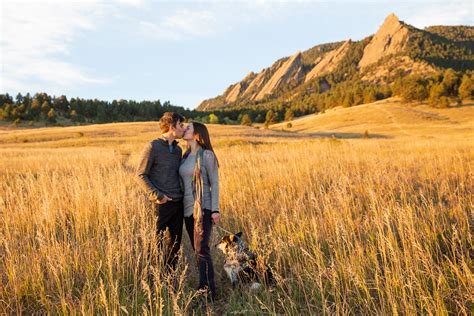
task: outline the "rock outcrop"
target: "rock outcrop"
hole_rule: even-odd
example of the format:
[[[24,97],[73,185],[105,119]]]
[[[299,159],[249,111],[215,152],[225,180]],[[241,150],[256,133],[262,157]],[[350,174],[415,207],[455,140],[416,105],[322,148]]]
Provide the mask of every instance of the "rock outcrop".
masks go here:
[[[263,86],[265,77],[268,72],[270,71],[269,68],[266,68],[256,75],[254,79],[250,82],[248,86],[245,90],[242,95],[246,96],[250,95],[250,99],[254,99],[259,89]]]
[[[298,72],[301,67],[301,52],[298,52],[292,56],[275,72],[271,78],[265,85],[258,93],[255,97],[255,100],[260,100],[267,95],[272,93],[281,83],[290,81],[291,79],[296,80],[301,79],[301,76],[298,77]]]
[[[432,66],[425,62],[419,61],[415,61],[407,56],[398,56],[389,60],[381,65],[376,67],[372,67],[366,71],[361,79],[363,81],[379,84],[385,84],[389,82],[394,78],[402,73],[403,75],[407,75],[412,73],[416,73],[420,75],[427,76],[436,72],[436,69]]]
[[[248,87],[252,82],[255,76],[256,76],[254,72],[250,72],[243,80],[235,84],[228,87],[225,91],[223,95],[224,97],[225,103],[230,103],[235,102],[238,98],[243,96],[244,93]]]
[[[397,53],[403,50],[408,38],[409,32],[408,28],[403,24],[405,23],[399,21],[398,17],[392,13],[385,20],[382,25],[365,48],[362,58],[359,62],[359,66],[361,70],[374,63],[386,56]]]
[[[236,101],[241,91],[242,85],[240,82],[232,86],[231,87],[230,92],[227,93],[225,97],[225,99],[226,103],[230,103]]]
[[[322,58],[318,57],[315,61],[315,65],[313,69],[307,74],[305,78],[305,82],[306,82],[316,77],[335,70],[347,52],[351,44],[351,40],[347,40],[338,48],[325,54]]]

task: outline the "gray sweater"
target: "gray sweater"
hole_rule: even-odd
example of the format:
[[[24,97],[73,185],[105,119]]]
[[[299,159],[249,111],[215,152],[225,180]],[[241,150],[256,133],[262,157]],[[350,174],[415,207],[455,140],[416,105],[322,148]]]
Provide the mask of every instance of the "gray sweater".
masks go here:
[[[173,152],[169,153],[169,146],[168,142],[161,138],[157,138],[146,145],[143,151],[140,162],[136,172],[137,180],[139,184],[148,195],[150,200],[155,202],[162,199],[166,195],[176,201],[183,199],[183,191],[181,187],[178,170],[180,165],[182,153],[182,149],[178,146],[176,141],[173,142]]]
[[[203,172],[202,177],[204,186],[203,189],[203,201],[202,208],[214,211],[219,211],[219,194],[218,171],[217,159],[212,151],[208,150],[204,150],[203,157]],[[184,185],[184,196],[183,200],[184,208],[184,216],[187,217],[193,215],[194,203],[194,197],[192,191],[192,182],[194,167],[196,160],[196,154],[192,155],[190,154],[186,159],[182,161],[181,167],[179,169],[179,174]]]

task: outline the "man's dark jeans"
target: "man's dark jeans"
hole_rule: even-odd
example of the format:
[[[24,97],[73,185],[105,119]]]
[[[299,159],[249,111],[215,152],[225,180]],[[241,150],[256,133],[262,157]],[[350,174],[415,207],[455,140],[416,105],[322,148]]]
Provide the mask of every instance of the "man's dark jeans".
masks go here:
[[[199,272],[199,282],[198,289],[204,289],[207,285],[214,300],[216,293],[216,289],[215,285],[213,264],[212,261],[209,244],[212,230],[211,210],[203,209],[203,225],[204,231],[202,240],[194,240],[194,220],[193,216],[189,217],[185,217],[185,225],[192,245],[196,255]]]
[[[164,242],[161,246],[163,247],[163,258],[167,268],[175,269],[178,259],[178,252],[181,244],[183,225],[183,204],[182,199],[178,201],[169,201],[163,204],[156,204],[156,210],[157,220],[156,227],[156,231],[159,237],[164,237]]]

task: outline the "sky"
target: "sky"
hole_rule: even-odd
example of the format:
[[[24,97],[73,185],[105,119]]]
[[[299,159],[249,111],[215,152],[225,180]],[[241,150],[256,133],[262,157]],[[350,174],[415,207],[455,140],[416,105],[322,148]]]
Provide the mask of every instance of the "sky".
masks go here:
[[[116,99],[169,101],[173,104],[193,109],[203,100],[221,94],[228,86],[241,80],[251,71],[258,72],[278,59],[319,44],[349,39],[358,40],[375,33],[387,15],[393,12],[403,21],[420,28],[431,25],[474,25],[474,1],[431,1],[423,0],[401,1],[390,0],[356,1],[313,1],[295,0],[291,1],[263,0],[216,1],[104,0],[0,0],[0,92],[8,94],[45,92],[52,95],[110,100]]]

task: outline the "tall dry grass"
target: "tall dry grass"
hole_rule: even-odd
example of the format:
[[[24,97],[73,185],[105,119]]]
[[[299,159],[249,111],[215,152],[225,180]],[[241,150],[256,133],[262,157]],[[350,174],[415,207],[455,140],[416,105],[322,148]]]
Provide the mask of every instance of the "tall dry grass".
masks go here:
[[[473,313],[473,303],[473,158],[472,145],[461,140],[446,142],[415,140],[407,143],[393,140],[312,140],[267,142],[263,136],[259,141],[229,140],[216,132],[217,153],[221,166],[220,173],[222,226],[233,231],[242,230],[247,241],[274,270],[277,285],[254,294],[245,288],[232,290],[222,268],[223,256],[213,249],[219,297],[215,305],[203,309],[196,303],[201,295],[193,290],[196,285],[196,273],[186,234],[180,272],[173,277],[161,272],[154,231],[154,214],[132,177],[144,140],[90,147],[69,147],[21,144],[0,149],[0,313],[145,314],[230,313],[255,314],[420,314]],[[215,230],[213,241],[222,233]]]

